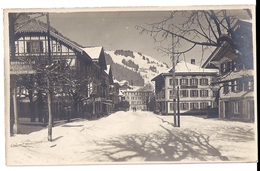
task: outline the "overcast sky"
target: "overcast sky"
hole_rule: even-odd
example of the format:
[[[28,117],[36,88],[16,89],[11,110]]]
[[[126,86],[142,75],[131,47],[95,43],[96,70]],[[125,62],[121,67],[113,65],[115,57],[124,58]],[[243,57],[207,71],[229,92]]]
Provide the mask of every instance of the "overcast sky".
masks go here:
[[[81,45],[86,46],[103,46],[105,50],[131,50],[136,52],[140,52],[146,55],[150,56],[163,62],[165,62],[171,66],[171,61],[170,57],[161,52],[158,52],[156,49],[160,44],[152,39],[150,35],[144,34],[140,35],[140,30],[136,30],[136,26],[142,26],[149,28],[148,24],[158,22],[169,16],[170,11],[164,10],[162,11],[120,11],[78,12],[68,12],[50,13],[50,22],[51,26],[57,29],[61,33],[65,36]],[[196,63],[200,61],[202,55],[200,46],[189,53],[185,54],[187,62],[192,58],[196,58]],[[172,40],[169,40],[169,43],[164,44],[164,46],[170,46]],[[210,53],[209,51],[208,53],[204,54],[204,58],[207,58]],[[42,16],[41,20],[46,22],[46,18]]]

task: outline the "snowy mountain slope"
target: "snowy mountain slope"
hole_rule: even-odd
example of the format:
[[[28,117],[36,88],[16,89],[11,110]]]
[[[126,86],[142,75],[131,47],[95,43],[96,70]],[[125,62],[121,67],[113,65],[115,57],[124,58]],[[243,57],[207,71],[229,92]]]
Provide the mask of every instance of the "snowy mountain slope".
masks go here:
[[[151,57],[143,54],[139,52],[133,52],[133,56],[129,56],[121,54],[115,53],[117,51],[105,51],[105,53],[109,54],[113,60],[114,62],[140,74],[143,78],[145,83],[151,82],[152,77],[153,78],[160,73],[165,72],[170,68],[166,64]]]

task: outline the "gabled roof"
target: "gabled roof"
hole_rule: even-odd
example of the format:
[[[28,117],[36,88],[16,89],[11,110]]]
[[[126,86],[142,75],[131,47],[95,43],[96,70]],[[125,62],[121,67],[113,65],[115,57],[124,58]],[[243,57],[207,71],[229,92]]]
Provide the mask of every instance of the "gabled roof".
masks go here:
[[[103,49],[103,47],[101,46],[99,47],[89,47],[81,48],[92,58],[90,59],[98,61],[100,56]]]
[[[102,46],[97,46],[99,47],[86,47],[82,48],[86,54],[88,54],[92,60],[93,61],[98,63],[100,67],[104,70],[107,70],[106,60],[105,59],[105,54]]]
[[[230,45],[231,44],[227,44],[229,43],[225,41],[225,42],[222,43],[221,46],[215,48],[215,49],[210,55],[207,60],[203,63],[202,67],[204,68],[208,66],[211,61],[215,61],[220,60],[217,58],[220,58],[224,56],[225,54],[225,56],[229,56],[229,57],[233,55],[229,55],[232,53],[227,49],[231,48]],[[252,24],[251,21],[245,20],[241,20],[237,19],[233,26],[234,31],[240,30],[239,29],[240,26],[245,26],[242,28],[252,28]],[[243,30],[246,31],[248,30]]]
[[[15,32],[15,34],[22,34],[39,33],[43,33],[47,34],[48,28],[47,24],[35,19],[34,19],[29,20],[29,21],[19,25],[16,29]],[[71,40],[59,33],[58,32],[57,30],[52,27],[50,27],[49,32],[50,30],[50,35],[51,37],[56,39],[62,42],[73,49],[77,50],[78,52],[83,53],[83,50],[81,46],[75,42]]]

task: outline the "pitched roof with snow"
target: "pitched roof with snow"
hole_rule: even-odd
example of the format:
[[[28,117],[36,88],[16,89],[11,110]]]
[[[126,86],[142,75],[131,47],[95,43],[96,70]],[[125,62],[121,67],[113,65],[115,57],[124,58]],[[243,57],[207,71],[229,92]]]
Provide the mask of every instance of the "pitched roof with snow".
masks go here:
[[[216,74],[218,73],[218,69],[206,69],[194,64],[189,63],[184,61],[178,61],[178,62],[175,66],[175,74],[178,75],[209,75]],[[165,73],[162,73],[153,78],[152,81],[154,81],[159,77],[161,76],[172,75],[172,69],[168,69]]]
[[[201,67],[197,65],[192,64],[184,61],[179,61],[175,66],[175,73],[185,73],[189,72],[187,73],[192,72],[204,72],[215,73],[219,71],[216,69],[206,69]],[[172,72],[172,69],[171,69],[169,70],[168,71],[168,72]]]
[[[93,60],[98,60],[99,58],[103,47],[101,46],[99,47],[88,47],[82,48],[92,59]]]

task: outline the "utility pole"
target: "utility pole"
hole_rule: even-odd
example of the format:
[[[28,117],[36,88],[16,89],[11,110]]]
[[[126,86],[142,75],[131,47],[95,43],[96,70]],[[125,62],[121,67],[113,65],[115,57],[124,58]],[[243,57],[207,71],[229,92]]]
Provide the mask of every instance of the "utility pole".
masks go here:
[[[172,33],[172,82],[173,94],[172,92],[173,96],[173,104],[174,120],[174,127],[176,127],[176,122],[177,124],[176,117],[176,97],[175,82],[175,62],[174,47],[174,36]]]

